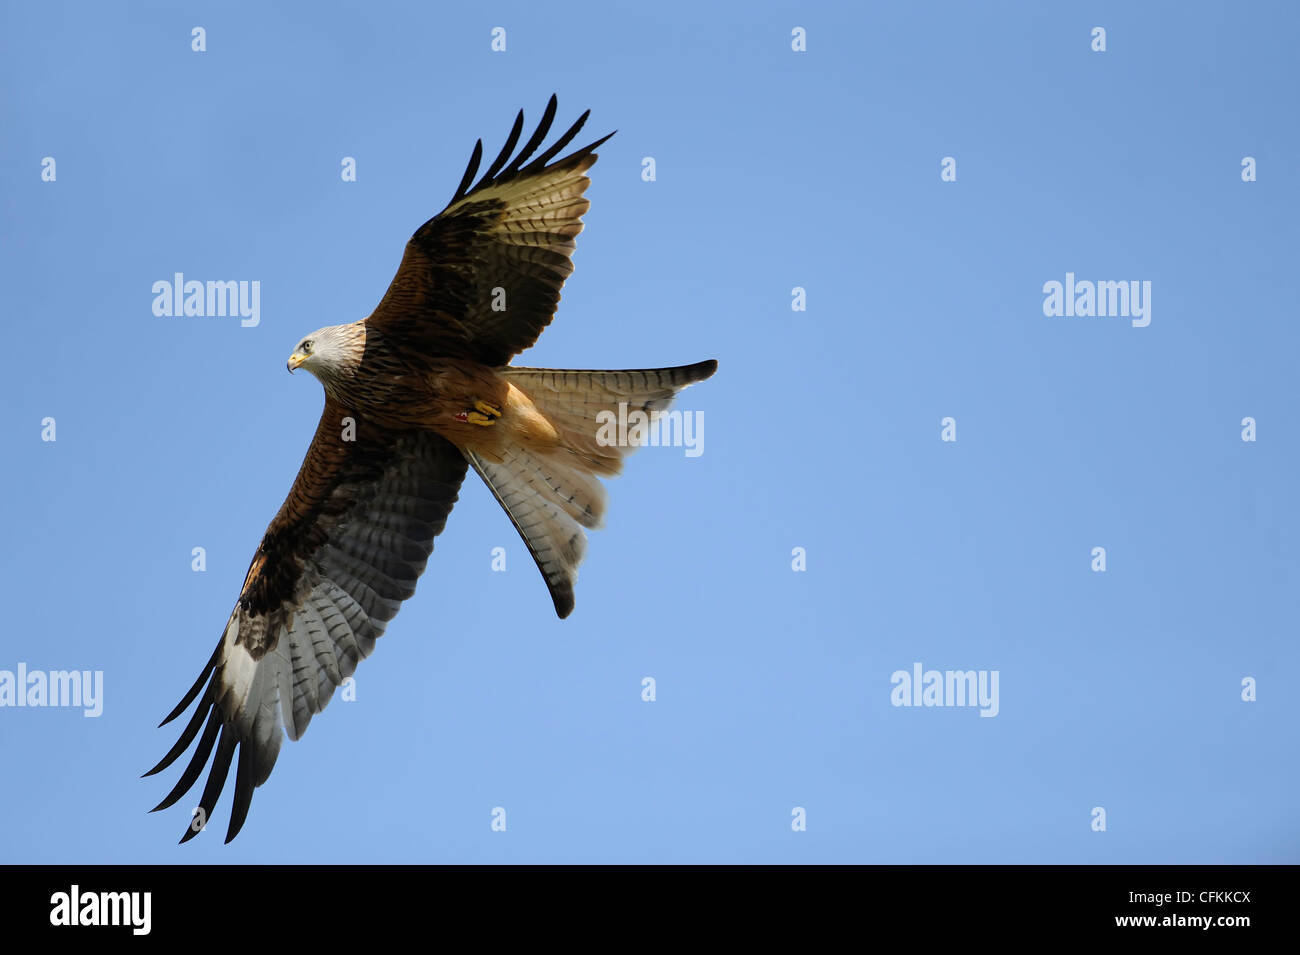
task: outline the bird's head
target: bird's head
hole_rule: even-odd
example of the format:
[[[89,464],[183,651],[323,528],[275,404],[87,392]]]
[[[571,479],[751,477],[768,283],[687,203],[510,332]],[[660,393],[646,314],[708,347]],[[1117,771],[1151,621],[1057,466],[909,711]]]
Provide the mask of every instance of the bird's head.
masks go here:
[[[324,383],[342,377],[353,369],[359,363],[365,339],[364,329],[359,322],[348,325],[327,326],[307,335],[297,344],[288,360],[287,367],[291,373],[299,368],[305,368]]]

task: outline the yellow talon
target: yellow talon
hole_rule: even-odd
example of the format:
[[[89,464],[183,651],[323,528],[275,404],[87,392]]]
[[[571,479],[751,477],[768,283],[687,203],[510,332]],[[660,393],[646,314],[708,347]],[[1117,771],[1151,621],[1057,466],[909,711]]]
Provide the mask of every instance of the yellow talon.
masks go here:
[[[472,411],[467,414],[466,419],[469,423],[482,426],[489,426],[495,424],[495,419],[487,416],[476,411]]]
[[[502,414],[501,410],[483,401],[476,401],[474,406],[477,411],[493,418],[499,418]],[[491,423],[489,422],[474,422],[477,423]]]

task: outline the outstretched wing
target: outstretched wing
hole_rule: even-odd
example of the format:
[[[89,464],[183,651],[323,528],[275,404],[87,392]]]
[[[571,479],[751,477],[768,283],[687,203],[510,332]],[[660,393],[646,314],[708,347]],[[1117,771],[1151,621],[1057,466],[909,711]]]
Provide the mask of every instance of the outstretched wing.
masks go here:
[[[198,698],[198,706],[177,743],[147,776],[171,765],[203,731],[197,747],[179,782],[154,811],[172,806],[193,787],[215,747],[216,755],[200,800],[201,822],[188,828],[181,842],[192,838],[209,819],[237,754],[234,801],[226,841],[233,839],[246,819],[253,790],[268,779],[279,752],[282,731],[296,740],[328,702],[335,687],[353,672],[414,588],[455,501],[468,464],[457,447],[432,432],[389,433],[355,417],[328,399],[318,428],[288,498],[268,528],[250,566],[241,594],[215,651],[196,683],[162,724],[172,721]]]
[[[461,182],[447,208],[420,227],[407,244],[400,268],[368,323],[426,353],[465,358],[495,367],[507,364],[512,356],[532,345],[553,317],[564,282],[573,270],[571,258],[589,201],[582,197],[590,181],[583,173],[598,159],[593,150],[610,137],[604,137],[552,163],[552,159],[575,137],[587,119],[587,112],[544,152],[529,161],[548,133],[556,111],[556,98],[552,95],[539,126],[520,151],[511,158],[524,126],[521,110],[502,150],[477,182],[473,182],[483,153],[480,139]]]

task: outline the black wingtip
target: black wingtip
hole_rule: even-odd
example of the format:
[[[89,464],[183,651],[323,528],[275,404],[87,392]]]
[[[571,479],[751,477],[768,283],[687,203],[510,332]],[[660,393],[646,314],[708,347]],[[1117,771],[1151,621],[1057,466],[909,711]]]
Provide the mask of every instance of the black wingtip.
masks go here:
[[[557,109],[557,98],[552,95],[534,132],[516,156],[500,173],[501,178],[505,179],[517,174],[520,168],[543,142],[553,122]]]
[[[186,769],[172,790],[151,812],[167,808],[175,804],[195,783],[200,776],[215,743],[221,726],[217,709],[213,707],[208,717],[204,732]]]
[[[615,130],[610,133],[591,143],[581,149],[576,151],[575,155],[580,155],[585,156],[590,155],[594,155],[594,150],[601,146],[616,134],[619,130]]]
[[[170,766],[188,747],[198,733],[210,705],[199,705],[196,709],[188,724],[177,741],[173,746],[152,769],[143,774],[141,778],[151,776]],[[207,692],[204,697],[205,702],[211,700],[216,677],[214,671],[212,679],[209,683]]]
[[[228,844],[238,835],[246,820],[255,786],[252,771],[253,747],[246,741],[239,747],[233,805],[224,844]]]
[[[583,113],[571,127],[544,152],[525,167],[522,171],[529,172],[542,169],[562,150],[566,147],[583,127],[590,115],[590,108]],[[584,153],[588,150],[580,150],[579,153]]]
[[[453,195],[452,203],[463,197],[467,188],[472,181],[481,160],[483,152],[482,139],[477,140],[470,159],[461,181]]]
[[[210,820],[228,776],[230,765],[237,743],[236,736],[228,726],[223,726],[205,788],[200,798],[199,809],[205,827]],[[196,830],[191,822],[181,840],[181,845],[193,838],[203,827]]]
[[[543,169],[573,140],[589,118],[591,111],[587,110],[546,150],[533,159],[534,154],[549,133],[558,108],[558,96],[552,94],[532,135],[511,159],[523,128],[524,112],[520,110],[502,149],[476,183],[474,179],[483,156],[481,139],[477,141],[469,164],[449,205],[458,202],[492,184],[507,181],[521,174],[531,174]],[[591,155],[593,150],[611,138],[617,129],[571,154],[562,161],[575,161]]]
[[[524,112],[522,108],[518,113],[514,123],[503,147],[495,159],[476,184],[467,191],[471,192],[477,191],[492,180],[509,159],[517,143],[523,128],[524,120]]]
[[[219,661],[222,648],[222,641],[218,641],[217,647],[190,689],[172,711],[158,724],[160,728],[173,720],[183,712],[194,700],[198,695]]]

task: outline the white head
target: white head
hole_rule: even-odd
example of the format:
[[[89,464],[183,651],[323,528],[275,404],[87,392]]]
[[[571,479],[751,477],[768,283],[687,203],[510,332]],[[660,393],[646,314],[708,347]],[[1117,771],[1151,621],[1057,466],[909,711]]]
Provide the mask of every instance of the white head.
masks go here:
[[[324,383],[329,380],[349,376],[360,362],[365,342],[364,322],[324,327],[304,337],[295,348],[286,365],[291,373],[301,367],[307,370]]]

